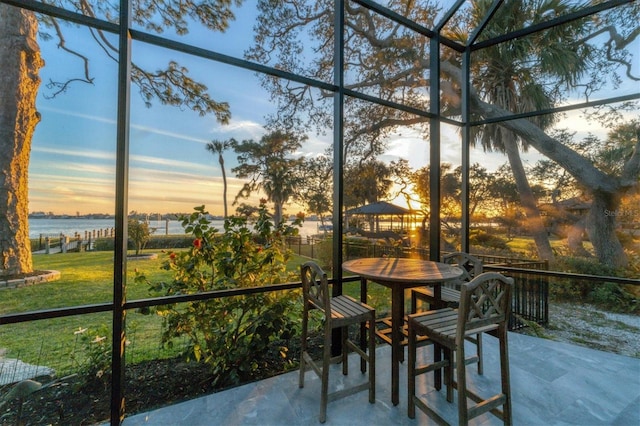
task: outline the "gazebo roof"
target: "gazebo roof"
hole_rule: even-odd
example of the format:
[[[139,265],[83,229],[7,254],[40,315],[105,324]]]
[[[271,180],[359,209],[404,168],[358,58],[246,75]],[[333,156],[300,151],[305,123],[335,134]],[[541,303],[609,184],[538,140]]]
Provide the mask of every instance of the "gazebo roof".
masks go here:
[[[401,215],[410,214],[413,212],[410,210],[402,207],[383,201],[373,203],[352,209],[346,211],[347,214],[355,214],[378,215]]]

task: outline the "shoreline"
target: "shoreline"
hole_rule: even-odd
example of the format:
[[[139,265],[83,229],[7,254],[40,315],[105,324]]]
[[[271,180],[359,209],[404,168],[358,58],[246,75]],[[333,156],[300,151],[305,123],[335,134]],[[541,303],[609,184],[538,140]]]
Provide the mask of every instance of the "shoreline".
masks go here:
[[[29,220],[29,239],[35,239],[47,237],[58,237],[61,235],[72,237],[78,236],[82,237],[87,233],[111,232],[115,226],[114,219],[108,218],[33,218]],[[149,220],[148,222],[150,227],[155,229],[154,236],[185,235],[184,230],[181,225],[182,221],[177,220]],[[319,228],[323,223],[318,220],[305,220],[299,230],[299,235],[304,237],[318,234],[323,232]],[[212,219],[212,226],[220,230],[224,229],[224,219]]]

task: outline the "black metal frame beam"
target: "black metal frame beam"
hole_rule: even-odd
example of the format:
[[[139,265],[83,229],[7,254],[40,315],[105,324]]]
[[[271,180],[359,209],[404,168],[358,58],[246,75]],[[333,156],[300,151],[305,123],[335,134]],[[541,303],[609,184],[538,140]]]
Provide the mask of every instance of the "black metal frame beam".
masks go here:
[[[435,32],[440,34],[442,30],[453,17],[464,3],[466,3],[466,0],[458,0],[452,6],[444,15],[439,22],[435,24],[434,31]]]
[[[461,251],[469,253],[470,249],[470,241],[469,237],[470,219],[469,203],[470,199],[470,168],[471,160],[470,156],[471,136],[471,127],[470,120],[471,110],[470,106],[471,80],[470,70],[471,52],[468,47],[463,54],[462,63],[462,78],[461,97],[462,121],[466,124],[462,127],[461,150],[461,160],[462,174],[461,179],[462,183],[461,194],[461,225],[462,229],[461,242]]]
[[[129,159],[130,110],[131,70],[131,39],[130,35],[131,17],[131,3],[127,0],[120,0],[118,70],[116,163],[115,178],[115,238],[114,247],[112,341],[112,354],[111,397],[110,412],[111,424],[120,424],[125,417],[125,405],[124,390],[125,378],[124,359],[126,336],[126,311],[124,307],[126,302],[126,277],[128,232],[127,227]]]
[[[334,0],[333,4],[334,12],[333,28],[334,32],[334,65],[333,72],[334,84],[337,89],[333,95],[333,208],[332,217],[333,231],[332,248],[333,276],[337,279],[336,284],[332,286],[332,296],[334,297],[342,295],[342,260],[343,210],[344,200],[343,196],[344,142],[344,104],[345,100],[344,75],[345,57],[344,53],[345,37],[345,7],[344,0]],[[332,334],[332,355],[336,356],[342,352],[342,329],[333,329]]]
[[[521,113],[514,113],[506,116],[472,121],[469,125],[474,126],[496,123],[513,120],[563,112],[571,111],[603,105],[631,101],[640,99],[640,93],[626,95],[587,102],[586,102],[547,109]]]
[[[320,89],[335,92],[340,89],[336,85],[291,73],[278,69],[186,44],[133,29],[129,30],[132,41],[141,41],[159,47],[170,49],[244,69],[296,82]],[[0,0],[0,2],[56,17],[116,34],[119,34],[119,25],[73,12],[34,0]],[[586,9],[579,13],[563,16],[535,26],[539,31],[618,6],[633,2],[636,0],[612,0]],[[431,37],[434,32],[403,17],[371,0],[350,0],[385,16],[423,35]],[[427,111],[364,94],[343,87],[344,95],[389,107],[420,116],[431,118],[432,114]],[[601,104],[620,102],[620,99],[627,100],[637,99],[637,96],[631,95],[627,97],[608,98],[593,102],[533,112],[529,116],[568,111]],[[529,34],[534,27],[528,28],[507,34],[470,46],[473,51]],[[440,36],[441,43],[463,54],[467,47],[448,39],[444,36]],[[465,126],[464,121],[459,121],[445,117],[439,117],[445,123],[458,126]],[[472,125],[484,124],[484,121],[473,121]],[[509,121],[518,117],[504,118]],[[489,122],[498,122],[494,119]]]
[[[440,112],[440,39],[437,35],[436,37],[431,38],[430,49],[430,60],[429,64],[430,72],[430,111],[432,115],[429,131],[430,133],[429,161],[430,165],[429,176],[429,203],[430,207],[429,226],[429,246],[430,260],[436,261],[440,261],[441,225],[440,213],[441,199],[441,191],[440,182],[441,178],[440,161],[441,157]],[[441,296],[436,293],[436,297]]]
[[[491,19],[497,12],[499,8],[503,2],[503,0],[495,0],[489,8],[488,12],[483,18],[483,19],[470,35],[468,41],[467,46],[473,44],[488,24]]]
[[[186,303],[194,301],[202,301],[237,296],[292,290],[301,288],[302,282],[293,282],[266,286],[210,291],[187,295],[166,296],[136,300],[124,303],[124,309],[129,310],[147,308],[161,305],[170,304]],[[109,303],[85,305],[68,308],[59,308],[0,315],[0,326],[35,321],[90,314],[108,312],[113,310],[113,305]],[[501,269],[519,273],[528,273],[552,277],[569,279],[574,278],[602,282],[612,282],[640,286],[640,279],[601,276],[551,271],[544,271],[512,267],[486,265],[485,269]],[[361,281],[359,276],[342,276],[341,283]],[[329,284],[335,285],[338,280],[334,277],[329,279]]]
[[[334,228],[340,236],[333,244],[334,277],[331,281],[336,295],[342,293],[342,282],[357,281],[359,277],[343,278],[340,266],[342,262],[343,155],[344,117],[344,103],[347,96],[428,118],[430,122],[431,212],[430,227],[437,232],[431,232],[431,259],[438,260],[440,245],[440,219],[438,213],[440,205],[440,124],[446,123],[462,127],[463,204],[463,249],[468,252],[469,206],[468,196],[470,129],[474,126],[640,99],[639,93],[492,119],[471,121],[469,108],[470,78],[470,59],[473,51],[522,37],[633,2],[635,0],[611,0],[541,23],[480,42],[475,42],[492,16],[488,15],[470,37],[467,47],[445,37],[439,33],[465,1],[458,0],[445,14],[434,30],[425,27],[371,0],[334,0],[334,80],[332,84],[277,69],[132,29],[130,17],[131,0],[120,0],[120,25],[90,17],[35,0],[0,0],[0,2],[114,34],[119,37],[118,98],[116,177],[116,242],[114,252],[114,285],[113,302],[0,315],[0,325],[96,313],[112,312],[113,341],[112,352],[111,424],[119,425],[125,416],[124,397],[124,347],[126,310],[169,304],[299,288],[302,283],[290,283],[263,287],[207,292],[197,294],[126,301],[126,238],[128,186],[131,44],[133,40],[177,51],[247,70],[296,82],[333,93],[334,114]],[[430,39],[430,110],[426,111],[350,90],[344,86],[344,55],[345,1],[351,1]],[[439,94],[440,72],[439,55],[441,45],[463,54],[462,122],[441,116]],[[513,268],[499,267],[500,270],[562,278],[572,278],[640,285],[640,280]],[[490,13],[496,13],[503,0],[495,0]]]
[[[91,17],[71,11],[39,1],[33,0],[0,0],[0,3],[3,3],[21,8],[48,15],[56,18],[60,18],[74,23],[93,27],[97,29],[117,34],[119,33],[119,25],[114,23]]]
[[[576,12],[560,16],[551,20],[532,25],[525,28],[480,42],[474,43],[471,47],[473,51],[492,46],[542,31],[580,19],[629,3],[632,3],[637,0],[613,0],[605,2],[589,7],[587,7]]]
[[[440,35],[435,31],[417,23],[372,0],[350,0],[364,7],[375,12],[420,34],[430,38],[438,36]],[[464,51],[464,47],[462,44],[442,36],[441,43],[455,50],[460,52]]]

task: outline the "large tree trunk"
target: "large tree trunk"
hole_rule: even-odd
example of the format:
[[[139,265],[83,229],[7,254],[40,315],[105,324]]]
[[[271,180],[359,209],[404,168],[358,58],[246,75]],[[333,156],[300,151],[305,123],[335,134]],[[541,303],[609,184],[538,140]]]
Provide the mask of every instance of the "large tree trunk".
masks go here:
[[[35,106],[36,98],[40,82],[39,69],[44,65],[36,39],[38,26],[36,16],[31,12],[0,3],[0,244],[2,251],[0,276],[6,277],[33,271],[28,224],[28,170],[33,133],[40,118]]]
[[[578,220],[572,225],[568,226],[567,237],[567,244],[569,248],[571,254],[575,256],[590,257],[591,253],[587,251],[584,247],[583,242],[583,235],[586,230],[586,217]]]
[[[618,195],[610,194],[602,192],[593,193],[593,201],[587,217],[586,225],[586,229],[599,261],[607,265],[624,268],[628,265],[628,258],[617,236],[616,232],[617,214],[619,213],[620,199]]]
[[[526,141],[543,155],[559,164],[573,176],[593,194],[601,193],[606,194],[623,193],[638,187],[638,176],[640,172],[640,140],[638,141],[631,157],[627,160],[620,178],[605,173],[598,169],[588,157],[582,156],[549,135],[530,121],[526,119],[515,119],[500,122],[501,126],[511,131]],[[613,259],[605,253],[621,244],[614,232],[603,232],[598,229],[597,233],[603,238],[596,237],[593,245],[601,244],[605,246],[595,249],[600,261],[611,266],[620,265],[619,259]],[[483,101],[476,91],[472,89],[470,99],[472,111],[479,114],[485,118],[505,118],[513,115],[511,112]],[[450,62],[444,61],[441,65],[442,70],[459,83],[463,80],[460,68]],[[599,222],[604,219],[593,217],[593,223]],[[608,220],[615,224],[615,216],[610,216]]]
[[[282,222],[283,216],[283,205],[282,201],[274,200],[274,209],[273,222],[275,226],[277,226]]]
[[[512,171],[524,210],[527,217],[527,226],[533,236],[540,260],[546,260],[552,263],[554,260],[554,255],[548,238],[548,234],[537,206],[536,200],[527,179],[525,170],[520,157],[517,144],[514,140],[504,140],[505,152],[506,152]]]

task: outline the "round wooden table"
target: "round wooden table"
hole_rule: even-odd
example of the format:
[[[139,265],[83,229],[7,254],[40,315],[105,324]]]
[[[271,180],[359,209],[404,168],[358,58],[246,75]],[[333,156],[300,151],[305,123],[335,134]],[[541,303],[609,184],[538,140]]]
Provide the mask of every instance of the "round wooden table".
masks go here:
[[[457,279],[463,274],[462,269],[452,265],[437,262],[418,259],[398,258],[363,258],[346,261],[341,265],[344,270],[360,276],[364,290],[361,296],[366,297],[366,279],[390,288],[392,293],[391,308],[391,317],[392,375],[392,403],[396,406],[399,402],[399,366],[401,358],[402,343],[403,337],[402,330],[404,319],[404,291],[409,288],[424,286],[434,286],[434,297],[439,298],[441,293],[440,285],[445,282]]]

